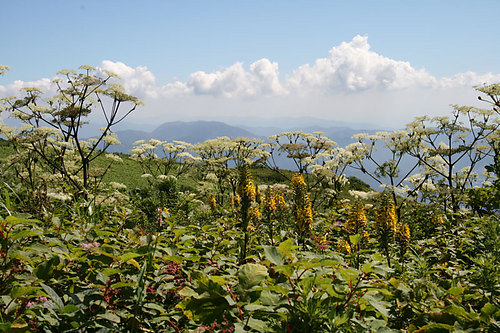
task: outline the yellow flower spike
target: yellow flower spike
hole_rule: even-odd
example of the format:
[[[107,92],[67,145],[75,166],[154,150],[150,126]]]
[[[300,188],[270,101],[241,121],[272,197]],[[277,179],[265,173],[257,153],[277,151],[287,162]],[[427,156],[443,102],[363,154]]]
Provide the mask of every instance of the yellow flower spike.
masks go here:
[[[208,201],[209,201],[209,205],[212,210],[214,211],[216,208],[217,204],[216,199],[214,195],[210,195]]]
[[[235,196],[231,198],[231,201],[232,205],[236,207],[240,205],[240,198],[239,196]]]
[[[249,218],[250,220],[255,222],[259,222],[261,218],[261,213],[258,208],[258,207],[253,206],[255,207],[250,207],[248,212]]]
[[[350,254],[351,254],[351,247],[349,243],[345,240],[341,240],[338,245],[337,247],[339,252]]]
[[[396,238],[402,248],[407,248],[409,244],[411,236],[410,232],[409,225],[405,223],[406,224],[399,224],[397,229]]]

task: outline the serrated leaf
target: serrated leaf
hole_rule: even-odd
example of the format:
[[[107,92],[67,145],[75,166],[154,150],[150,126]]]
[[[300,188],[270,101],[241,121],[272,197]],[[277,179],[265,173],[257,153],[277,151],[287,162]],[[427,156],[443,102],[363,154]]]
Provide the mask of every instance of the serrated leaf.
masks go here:
[[[290,258],[291,259],[292,257],[291,252],[294,246],[293,244],[293,240],[292,239],[288,239],[283,242],[279,244],[278,249],[282,256],[286,256]]]

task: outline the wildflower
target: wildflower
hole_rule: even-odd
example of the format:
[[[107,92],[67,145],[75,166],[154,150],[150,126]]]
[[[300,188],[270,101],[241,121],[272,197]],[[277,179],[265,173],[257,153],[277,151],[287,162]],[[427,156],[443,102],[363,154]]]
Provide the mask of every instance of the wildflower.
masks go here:
[[[348,234],[353,235],[358,234],[362,234],[366,227],[367,221],[366,215],[363,203],[357,199],[352,205],[350,205],[349,215],[344,227]]]
[[[255,186],[252,180],[249,180],[248,184],[245,187],[245,195],[253,201],[256,199],[256,193]]]
[[[127,186],[121,183],[115,182],[109,182],[109,185],[113,188],[119,190],[128,188],[127,187]]]
[[[259,189],[260,188],[256,186],[255,189],[255,201],[260,204],[262,200],[261,193]]]
[[[338,247],[338,251],[344,253],[351,254],[351,247],[349,243],[345,240],[341,240],[338,244],[337,249]]]
[[[235,207],[239,206],[240,204],[240,197],[238,196],[233,196],[231,199],[231,204]]]
[[[397,218],[394,204],[393,204],[391,199],[385,194],[380,206],[376,213],[375,222],[376,227],[379,234],[388,239],[395,235],[396,229],[396,224]]]
[[[432,222],[436,225],[444,225],[444,221],[442,216],[440,215],[436,215],[432,217]]]
[[[391,197],[386,193],[382,197],[379,208],[377,209],[375,219],[375,226],[380,245],[384,249],[388,264],[390,267],[390,260],[389,245],[393,240],[395,236],[396,232],[397,218],[394,204]]]
[[[95,241],[91,243],[83,243],[82,242],[81,247],[86,250],[89,249],[96,247],[100,247],[102,245],[99,242]]]
[[[326,235],[324,235],[320,236],[314,237],[314,240],[318,248],[318,249],[323,251],[327,249],[330,242],[327,238]]]
[[[312,207],[310,199],[307,193],[307,187],[302,175],[296,173],[292,178],[291,184],[294,194],[294,205],[293,209],[295,226],[296,231],[300,240],[304,243],[305,239],[311,235],[313,218]]]
[[[121,143],[116,134],[117,133],[112,133],[108,135],[106,135],[103,139],[103,141],[108,145],[120,145]]]
[[[82,243],[81,245],[83,249],[88,249],[92,248],[92,243]]]
[[[401,248],[401,252],[404,253],[408,247],[409,245],[411,235],[410,232],[409,225],[405,223],[403,224],[398,224],[397,230],[396,233],[396,239],[398,242]]]
[[[261,213],[257,207],[254,206],[249,208],[248,215],[250,220],[256,222],[260,221],[261,217]]]
[[[216,199],[214,195],[210,195],[208,201],[209,201],[209,205],[213,212],[214,211],[215,211],[217,203],[216,204]]]

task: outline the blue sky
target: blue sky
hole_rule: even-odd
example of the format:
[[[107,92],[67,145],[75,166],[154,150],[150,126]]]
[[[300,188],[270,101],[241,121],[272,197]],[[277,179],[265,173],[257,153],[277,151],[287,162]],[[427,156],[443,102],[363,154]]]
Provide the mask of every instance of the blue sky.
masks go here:
[[[7,0],[2,2],[0,64],[9,65],[12,69],[0,79],[0,95],[6,95],[27,82],[51,89],[40,79],[53,77],[58,70],[87,64],[117,71],[122,77],[124,86],[146,101],[147,105],[138,117],[150,119],[160,116],[168,120],[181,119],[180,113],[187,119],[248,115],[265,116],[297,116],[310,115],[323,118],[362,121],[369,119],[378,124],[397,119],[398,124],[410,121],[414,115],[426,113],[447,113],[451,103],[465,103],[475,95],[470,86],[480,83],[500,80],[500,38],[497,31],[500,1],[203,1],[41,1]],[[415,101],[427,101],[419,109],[415,105]]]

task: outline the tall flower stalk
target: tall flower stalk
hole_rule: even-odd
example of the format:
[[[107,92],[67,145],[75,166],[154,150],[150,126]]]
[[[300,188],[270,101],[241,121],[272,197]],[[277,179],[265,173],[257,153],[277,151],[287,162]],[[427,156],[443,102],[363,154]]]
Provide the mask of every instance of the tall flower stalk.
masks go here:
[[[384,193],[381,199],[380,204],[376,212],[375,222],[375,226],[379,243],[381,248],[383,249],[387,259],[388,264],[390,267],[390,259],[389,246],[393,241],[396,233],[397,217],[394,203],[389,193]]]
[[[248,165],[245,164],[241,167],[240,172],[240,176],[239,185],[237,189],[237,193],[240,198],[240,219],[239,226],[244,235],[243,241],[241,245],[240,259],[240,263],[244,264],[246,259],[247,249],[249,241],[249,223],[252,217],[256,215],[252,209],[252,205],[255,201],[256,195],[256,188],[251,175]]]
[[[362,247],[368,242],[369,238],[369,234],[367,230],[367,219],[365,210],[363,202],[358,199],[357,198],[350,206],[348,218],[344,226],[344,230],[348,237],[344,242],[342,247],[349,250],[348,252],[353,254],[354,260],[354,265],[359,268],[359,252]]]
[[[311,201],[307,192],[307,186],[302,175],[297,172],[292,178],[292,183],[291,181],[294,199],[293,211],[294,225],[298,240],[305,247],[306,239],[310,238],[312,231],[312,226],[313,218]]]

